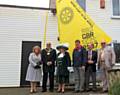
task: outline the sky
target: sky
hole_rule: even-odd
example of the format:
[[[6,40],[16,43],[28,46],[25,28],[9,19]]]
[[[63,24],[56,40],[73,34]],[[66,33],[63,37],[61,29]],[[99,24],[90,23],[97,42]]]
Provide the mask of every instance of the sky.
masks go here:
[[[0,0],[0,4],[5,4],[12,5],[25,6],[36,7],[49,8],[49,0]]]

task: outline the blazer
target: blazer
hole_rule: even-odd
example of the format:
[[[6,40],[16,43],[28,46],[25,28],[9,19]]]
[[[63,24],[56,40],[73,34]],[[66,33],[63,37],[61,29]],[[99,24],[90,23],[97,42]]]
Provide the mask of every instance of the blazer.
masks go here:
[[[97,51],[93,51],[92,49],[92,59],[91,60],[95,63],[91,64],[88,64],[88,50],[87,53],[87,62],[85,67],[85,71],[87,71],[88,67],[91,67],[92,71],[95,72],[96,72],[96,68],[97,58]]]
[[[50,50],[49,55],[47,49],[43,49],[41,55],[42,55],[41,58],[42,56],[43,68],[43,72],[54,72],[55,71],[55,67],[56,55],[56,50],[51,48],[51,52]],[[47,63],[49,61],[53,62],[52,63],[52,65],[48,66]]]
[[[110,46],[106,46],[104,49],[105,56],[104,54],[105,58],[105,63],[106,67],[111,68],[113,68],[111,67],[115,64],[116,60],[116,56],[114,51],[112,47]],[[99,49],[98,52],[98,65],[99,67],[98,68],[102,67],[101,66],[100,61],[101,59],[100,58],[101,50],[103,49]]]

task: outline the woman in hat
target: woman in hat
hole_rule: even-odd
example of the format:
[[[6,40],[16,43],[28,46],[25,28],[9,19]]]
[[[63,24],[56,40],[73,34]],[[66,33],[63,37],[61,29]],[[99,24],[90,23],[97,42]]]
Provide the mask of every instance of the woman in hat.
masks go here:
[[[59,45],[57,48],[59,52],[57,56],[57,80],[59,84],[58,87],[58,92],[60,92],[64,93],[65,82],[66,83],[70,82],[69,81],[69,74],[68,67],[71,66],[71,61],[68,51],[67,53],[68,47],[64,45]]]
[[[41,70],[41,63],[42,65],[41,58],[41,53],[40,52],[41,50],[39,46],[35,46],[33,47],[33,51],[34,52],[30,53],[29,58],[29,64],[26,76],[26,81],[29,81],[30,82],[31,90],[30,88],[30,93],[34,93],[37,92],[37,82],[40,82],[42,73]]]

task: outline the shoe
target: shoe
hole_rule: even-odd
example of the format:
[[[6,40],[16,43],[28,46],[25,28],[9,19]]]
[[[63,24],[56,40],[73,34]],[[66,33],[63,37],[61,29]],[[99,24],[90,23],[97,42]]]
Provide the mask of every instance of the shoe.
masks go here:
[[[61,92],[64,93],[64,91]]]
[[[109,92],[107,91],[109,90],[106,90],[102,92],[106,93]]]
[[[86,89],[86,92],[89,92],[90,90],[91,89]]]
[[[47,90],[42,90],[42,92],[47,92]]]
[[[60,93],[62,91],[58,89],[57,92]]]
[[[95,92],[98,90],[95,88],[93,88],[92,91]]]
[[[57,93],[61,93],[61,91],[57,91]]]
[[[81,89],[80,92],[84,92],[84,89]]]
[[[33,94],[34,92],[35,91],[30,91],[30,94]]]
[[[103,90],[102,93],[108,93],[108,90]]]
[[[75,93],[79,93],[81,91],[77,90],[75,91],[73,92]]]
[[[34,94],[35,93],[39,92],[37,90],[33,90]]]
[[[48,90],[51,92],[54,92],[54,90],[52,89]]]

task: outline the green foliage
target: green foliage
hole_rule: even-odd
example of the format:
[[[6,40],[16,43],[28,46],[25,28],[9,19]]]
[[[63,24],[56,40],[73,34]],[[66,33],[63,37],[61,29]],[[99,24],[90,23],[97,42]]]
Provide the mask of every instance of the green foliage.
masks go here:
[[[117,80],[117,82],[116,80],[110,88],[109,95],[120,95],[120,80]]]

